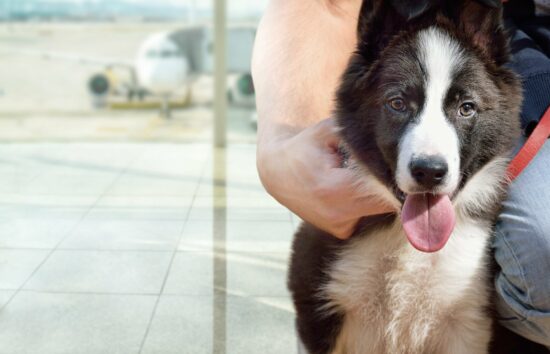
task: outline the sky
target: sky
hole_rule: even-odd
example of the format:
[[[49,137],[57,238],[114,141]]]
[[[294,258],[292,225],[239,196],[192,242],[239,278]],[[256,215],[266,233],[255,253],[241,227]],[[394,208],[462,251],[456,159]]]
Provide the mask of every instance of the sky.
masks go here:
[[[180,6],[184,7],[193,6],[200,12],[211,11],[214,0],[156,0],[153,2],[150,0],[109,0],[109,5],[123,4],[150,5],[154,4],[155,7],[165,4],[169,6]],[[228,12],[230,17],[244,17],[252,15],[257,15],[262,13],[267,4],[268,0],[227,0]],[[18,3],[22,5],[23,3],[30,4],[67,3],[72,3],[76,5],[87,4],[91,4],[89,5],[104,3],[106,0],[0,0],[0,8],[2,3],[7,4],[11,3],[14,5]]]

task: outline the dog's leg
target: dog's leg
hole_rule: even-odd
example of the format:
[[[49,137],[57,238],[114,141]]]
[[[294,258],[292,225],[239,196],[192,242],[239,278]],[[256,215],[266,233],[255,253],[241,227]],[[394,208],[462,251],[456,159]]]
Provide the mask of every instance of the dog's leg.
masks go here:
[[[313,304],[296,304],[297,316],[296,324],[301,346],[300,350],[300,354],[330,354],[334,347],[337,335],[340,329],[342,318],[338,315],[324,315],[320,313],[317,305]]]
[[[338,248],[341,241],[307,224],[303,224],[295,237],[289,272],[288,285],[292,295],[296,311],[296,325],[301,342],[310,354],[328,354],[333,348],[342,323],[342,316],[336,312],[330,312],[326,311],[328,300],[323,299],[320,293],[322,286],[327,280],[326,272],[330,265],[330,261]]]

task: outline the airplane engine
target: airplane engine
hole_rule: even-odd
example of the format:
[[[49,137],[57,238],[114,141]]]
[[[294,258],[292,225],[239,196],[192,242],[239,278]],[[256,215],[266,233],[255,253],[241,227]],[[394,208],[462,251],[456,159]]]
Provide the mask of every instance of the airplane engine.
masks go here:
[[[92,100],[92,104],[94,108],[103,108],[107,106],[107,101],[109,94],[113,89],[114,85],[113,78],[109,74],[105,72],[100,72],[102,73],[97,73],[91,76],[88,82],[88,88],[91,95]]]
[[[251,74],[250,73],[246,73],[238,76],[232,80],[230,80],[228,91],[228,99],[230,103],[236,106],[249,107],[255,107],[255,91]]]

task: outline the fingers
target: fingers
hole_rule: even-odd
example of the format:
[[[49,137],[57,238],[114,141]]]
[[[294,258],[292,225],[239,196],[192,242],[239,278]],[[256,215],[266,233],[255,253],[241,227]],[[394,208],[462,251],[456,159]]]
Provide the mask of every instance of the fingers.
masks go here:
[[[340,239],[347,239],[354,233],[357,223],[361,217],[388,212],[387,208],[370,195],[370,191],[357,187],[362,184],[355,171],[340,167],[341,157],[338,151],[338,146],[340,142],[339,131],[334,119],[328,118],[287,140],[267,160],[274,167],[262,181],[272,196],[303,219]],[[373,178],[366,176],[362,178]]]
[[[336,124],[335,118],[328,118],[316,124],[316,137],[324,144],[330,148],[336,150],[338,149],[338,146],[341,140],[339,133],[340,128]]]
[[[332,193],[328,198],[338,198],[338,195],[348,206],[349,213],[348,218],[356,218],[365,216],[381,214],[391,212],[396,212],[395,207],[384,201],[379,197],[375,196],[376,192],[362,187],[358,182],[359,178],[353,171],[343,168],[333,168],[327,176],[325,180],[326,190]],[[370,178],[375,178],[371,176]]]

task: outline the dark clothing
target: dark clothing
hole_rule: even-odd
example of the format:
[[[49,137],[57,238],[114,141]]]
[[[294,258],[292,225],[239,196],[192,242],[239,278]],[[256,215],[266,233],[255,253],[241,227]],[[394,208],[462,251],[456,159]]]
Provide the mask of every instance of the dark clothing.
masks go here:
[[[506,26],[510,32],[511,38],[512,60],[510,64],[511,68],[521,76],[523,82],[524,98],[521,115],[522,125],[527,135],[531,132],[546,110],[550,105],[550,16],[536,16],[534,2],[526,0],[510,0],[505,6]]]

